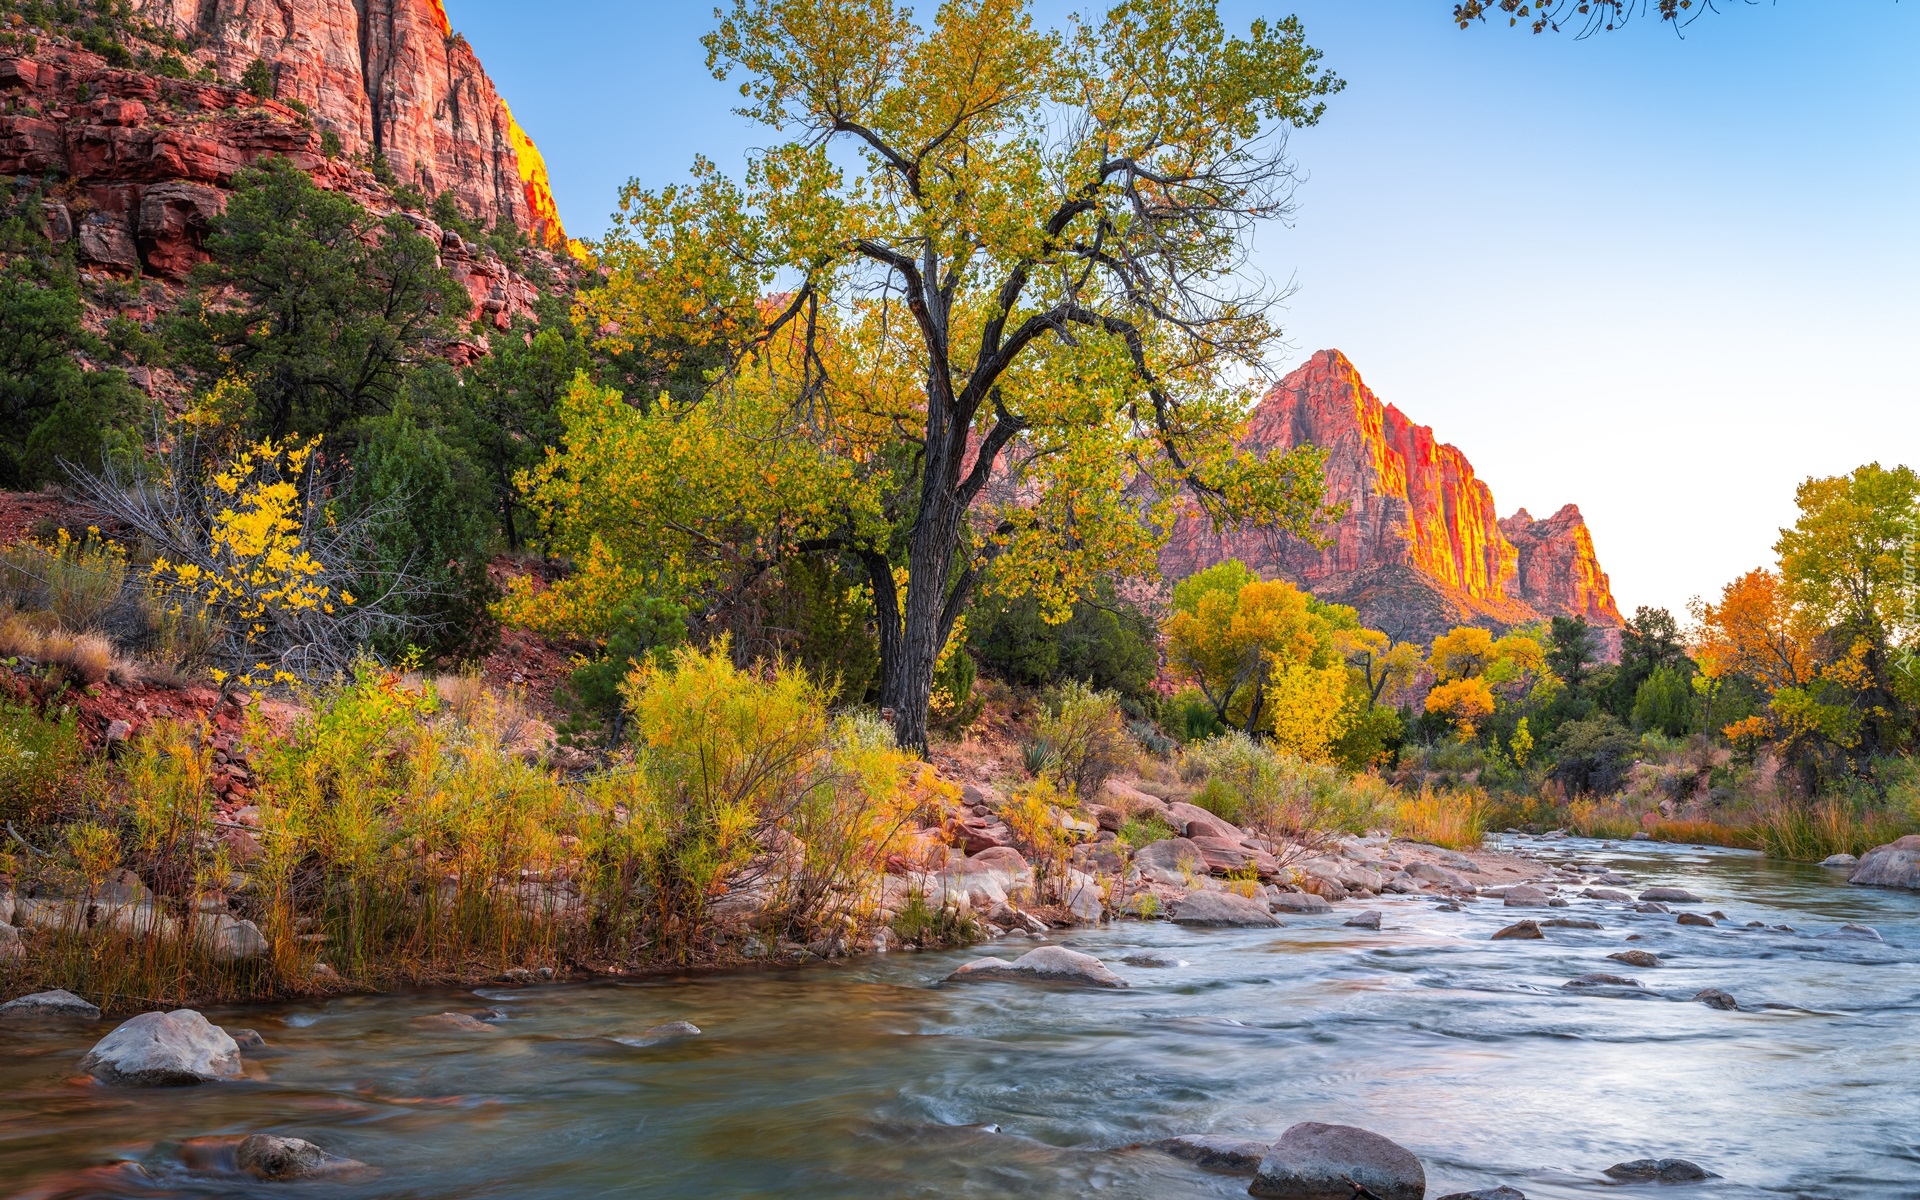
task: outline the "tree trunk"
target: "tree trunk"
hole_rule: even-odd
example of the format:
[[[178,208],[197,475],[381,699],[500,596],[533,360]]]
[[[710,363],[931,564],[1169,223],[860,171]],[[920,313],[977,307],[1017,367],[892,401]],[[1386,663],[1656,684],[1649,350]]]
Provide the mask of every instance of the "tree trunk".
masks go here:
[[[958,543],[961,506],[951,487],[936,484],[928,489],[909,544],[909,584],[902,624],[895,686],[890,690],[883,682],[883,695],[892,692],[896,741],[902,747],[924,756],[928,751],[928,723],[934,672],[950,626],[943,619],[947,601],[947,584]],[[940,474],[935,463],[929,463],[929,476]]]

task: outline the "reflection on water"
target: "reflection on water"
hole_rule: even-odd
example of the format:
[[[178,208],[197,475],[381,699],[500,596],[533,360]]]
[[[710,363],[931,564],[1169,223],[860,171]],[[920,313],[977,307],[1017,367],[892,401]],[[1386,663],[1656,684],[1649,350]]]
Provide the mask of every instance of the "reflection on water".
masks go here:
[[[218,1022],[262,1031],[253,1082],[158,1092],[117,1091],[75,1081],[73,1066],[99,1032],[9,1031],[0,1035],[0,1176],[9,1194],[53,1196],[257,1196],[261,1185],[180,1167],[188,1139],[266,1132],[304,1137],[375,1168],[373,1175],[295,1186],[300,1195],[371,1197],[1242,1197],[1246,1184],[1127,1144],[1191,1130],[1271,1136],[1300,1119],[1359,1124],[1401,1141],[1427,1162],[1431,1194],[1506,1182],[1533,1197],[1622,1196],[1598,1171],[1625,1158],[1683,1155],[1726,1177],[1709,1185],[1660,1187],[1660,1196],[1910,1197],[1920,1193],[1920,1021],[1920,896],[1845,887],[1837,872],[1767,863],[1750,854],[1573,842],[1533,843],[1544,856],[1607,864],[1640,882],[1685,885],[1731,919],[1717,929],[1679,928],[1670,917],[1582,901],[1566,912],[1601,919],[1601,931],[1551,929],[1548,942],[1487,941],[1515,913],[1487,900],[1444,914],[1426,900],[1385,898],[1380,933],[1342,927],[1344,916],[1290,917],[1284,930],[1198,932],[1138,923],[1066,937],[1131,979],[1130,991],[1073,991],[998,984],[935,986],[966,954],[893,956],[799,970],[623,985],[571,985],[375,998],[209,1013]],[[1595,970],[1640,978],[1659,998],[1571,994],[1559,985]],[[675,1019],[697,1023],[703,1037],[635,1047],[614,1040]],[[495,1009],[506,1015],[482,1032],[434,1027],[417,1017]],[[1641,971],[1607,960],[1633,933],[1666,964]],[[1139,948],[1161,949],[1185,966],[1134,968],[1118,961]],[[1819,937],[1846,921],[1878,927],[1885,943]],[[1743,1010],[1720,1012],[1688,1000],[1707,986],[1733,993]],[[1794,932],[1742,929],[1746,921],[1793,925]]]

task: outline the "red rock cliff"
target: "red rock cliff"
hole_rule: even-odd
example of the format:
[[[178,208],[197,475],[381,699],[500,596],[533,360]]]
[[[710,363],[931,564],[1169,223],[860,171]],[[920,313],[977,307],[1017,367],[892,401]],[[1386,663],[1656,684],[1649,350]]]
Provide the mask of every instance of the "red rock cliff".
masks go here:
[[[304,104],[318,129],[337,134],[347,155],[382,154],[400,179],[431,196],[450,190],[468,216],[487,224],[505,218],[547,245],[564,246],[564,235],[539,153],[517,124],[466,40],[453,32],[440,0],[132,0],[134,12],[199,46],[195,57],[212,65],[221,80],[235,82],[256,58],[273,67],[275,100]]]
[[[1502,628],[1554,615],[1581,615],[1597,625],[1621,623],[1580,511],[1570,504],[1548,521],[1535,522],[1524,512],[1498,521],[1492,493],[1462,453],[1375,396],[1343,354],[1322,350],[1272,388],[1254,412],[1244,444],[1267,453],[1309,443],[1326,449],[1329,500],[1347,506],[1344,517],[1324,532],[1332,539],[1324,549],[1266,529],[1217,532],[1197,513],[1182,519],[1161,559],[1164,574],[1176,579],[1232,556],[1268,575],[1292,579],[1326,599],[1356,606],[1367,623],[1403,638],[1426,640],[1462,622]]]

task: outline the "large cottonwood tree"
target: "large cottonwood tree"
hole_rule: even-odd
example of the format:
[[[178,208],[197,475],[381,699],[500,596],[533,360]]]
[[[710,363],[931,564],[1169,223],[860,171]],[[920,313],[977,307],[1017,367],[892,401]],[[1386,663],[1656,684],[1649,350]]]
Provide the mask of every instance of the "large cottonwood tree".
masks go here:
[[[903,745],[924,748],[934,666],[975,589],[1040,594],[1058,615],[1103,572],[1149,571],[1178,503],[1199,503],[1219,522],[1255,522],[1306,535],[1323,507],[1322,457],[1308,449],[1262,462],[1234,444],[1277,333],[1269,315],[1282,293],[1243,270],[1253,228],[1287,213],[1296,176],[1284,150],[1286,129],[1313,124],[1338,86],[1292,17],[1230,35],[1207,0],[1127,0],[1055,31],[1037,26],[1025,0],[947,0],[925,24],[892,0],[737,0],[704,42],[716,77],[739,80],[744,113],[778,134],[734,183],[702,162],[691,185],[653,191],[631,184],[599,254],[605,283],[582,298],[578,316],[608,350],[677,346],[730,364],[694,405],[614,398],[583,386],[567,410],[568,444],[531,483],[580,559],[628,583],[762,569],[782,556],[827,549],[857,557],[869,576],[882,660],[881,696]]]

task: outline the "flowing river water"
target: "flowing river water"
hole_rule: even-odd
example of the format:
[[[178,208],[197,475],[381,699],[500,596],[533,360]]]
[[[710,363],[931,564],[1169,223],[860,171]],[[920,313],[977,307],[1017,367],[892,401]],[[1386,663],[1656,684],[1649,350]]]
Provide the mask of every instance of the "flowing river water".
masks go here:
[[[1032,943],[638,984],[571,984],[347,999],[207,1012],[215,1022],[264,1034],[247,1082],[160,1091],[119,1090],[77,1081],[73,1065],[104,1029],[0,1031],[0,1194],[44,1196],[583,1197],[1243,1197],[1248,1182],[1127,1145],[1187,1131],[1270,1138],[1303,1119],[1360,1125],[1400,1141],[1426,1163],[1430,1195],[1506,1183],[1533,1197],[1916,1197],[1920,1177],[1920,894],[1846,887],[1841,872],[1773,863],[1743,852],[1565,840],[1510,842],[1548,860],[1611,868],[1643,885],[1686,886],[1730,919],[1710,930],[1604,901],[1524,913],[1485,899],[1445,913],[1430,898],[1382,898],[1380,932],[1342,926],[1345,909],[1271,930],[1197,930],[1134,922],[1055,939],[1103,958],[1134,985],[1124,992],[938,981],[977,952],[1011,956]],[[188,1139],[259,1132],[307,1138],[372,1169],[336,1180],[274,1185],[179,1166]],[[1684,1156],[1723,1177],[1696,1185],[1612,1185],[1600,1171],[1622,1159]],[[1546,941],[1489,941],[1492,931],[1521,916],[1593,916],[1602,930],[1550,929]],[[1636,977],[1658,996],[1579,994],[1560,985],[1590,971]],[[490,1009],[505,1013],[485,1032],[430,1031],[418,1017]],[[675,1019],[696,1022],[703,1036],[646,1046],[615,1040]],[[1664,965],[1640,971],[1604,957],[1627,947],[1659,952]],[[1120,961],[1149,947],[1185,965],[1142,969]],[[1738,1012],[1690,1002],[1705,987],[1733,994]],[[1847,922],[1876,927],[1885,941],[1825,936]]]

